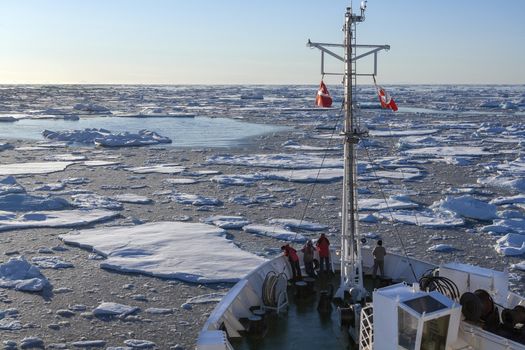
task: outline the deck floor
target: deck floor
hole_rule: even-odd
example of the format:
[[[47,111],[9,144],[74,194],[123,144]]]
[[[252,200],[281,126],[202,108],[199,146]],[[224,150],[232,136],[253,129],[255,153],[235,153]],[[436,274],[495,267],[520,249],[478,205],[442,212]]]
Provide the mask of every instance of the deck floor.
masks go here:
[[[279,315],[274,313],[266,315],[267,331],[263,336],[254,336],[247,334],[240,339],[231,339],[231,343],[236,350],[259,350],[274,349],[289,350],[302,349],[307,350],[312,349],[357,349],[348,333],[348,329],[339,327],[339,315],[336,304],[332,303],[332,312],[322,313],[318,312],[317,307],[321,290],[328,290],[330,283],[336,291],[340,277],[336,275],[317,279],[315,289],[315,294],[301,299],[296,298],[294,287],[288,287],[289,304],[287,312],[283,312]],[[372,278],[364,278],[367,289],[372,290],[374,286]]]

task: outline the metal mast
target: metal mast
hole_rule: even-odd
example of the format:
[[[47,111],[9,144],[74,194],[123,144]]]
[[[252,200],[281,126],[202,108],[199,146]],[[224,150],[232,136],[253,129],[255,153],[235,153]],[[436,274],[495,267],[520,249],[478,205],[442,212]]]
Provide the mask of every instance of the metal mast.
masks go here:
[[[389,50],[389,45],[358,45],[354,43],[356,24],[365,20],[366,1],[362,1],[360,9],[360,15],[354,14],[351,7],[347,8],[345,16],[344,33],[344,44],[315,43],[308,41],[308,46],[318,48],[321,52],[321,74],[326,75],[343,75],[344,93],[344,109],[345,113],[344,128],[342,134],[344,138],[344,170],[342,204],[341,251],[341,283],[335,297],[344,298],[345,292],[349,292],[355,302],[366,296],[366,291],[363,285],[363,280],[361,258],[361,245],[358,235],[357,190],[357,176],[356,147],[361,135],[354,113],[353,95],[357,76],[374,76],[377,72],[377,53],[382,50]],[[344,62],[344,73],[329,73],[324,70],[324,53]],[[374,54],[374,68],[373,73],[364,74],[356,72],[355,66],[356,60]],[[344,51],[343,58],[326,47],[342,47]],[[370,50],[357,56],[356,48],[362,48]]]

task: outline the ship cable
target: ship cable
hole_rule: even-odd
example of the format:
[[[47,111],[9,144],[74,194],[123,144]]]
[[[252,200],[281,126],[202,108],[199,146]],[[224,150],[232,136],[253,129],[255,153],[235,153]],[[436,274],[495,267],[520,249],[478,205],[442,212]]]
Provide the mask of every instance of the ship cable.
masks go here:
[[[407,259],[410,268],[416,282],[418,279],[411,261],[409,257],[403,240],[396,225],[392,225],[395,233],[401,245],[403,253]],[[383,201],[384,201],[386,206],[392,222],[394,223],[393,210],[389,205],[386,196],[385,191],[384,193],[382,185],[378,180],[377,184],[379,185],[379,190],[382,196]],[[364,142],[363,146],[366,153],[368,159],[371,164],[374,164],[367,146]],[[375,169],[371,170],[373,171],[375,178],[379,178],[376,173]]]

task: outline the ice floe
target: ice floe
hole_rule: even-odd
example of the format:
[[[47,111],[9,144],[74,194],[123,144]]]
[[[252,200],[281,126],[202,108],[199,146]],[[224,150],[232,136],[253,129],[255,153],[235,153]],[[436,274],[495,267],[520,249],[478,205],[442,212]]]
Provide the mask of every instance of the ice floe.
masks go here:
[[[132,314],[140,310],[139,307],[130,306],[113,302],[104,302],[99,305],[92,311],[95,316],[124,316]]]
[[[73,130],[57,131],[43,130],[42,135],[47,139],[77,143],[90,144],[107,147],[121,147],[144,146],[173,142],[168,137],[164,137],[152,131],[146,130],[141,130],[137,133],[124,132],[118,133],[112,133],[111,131],[104,129],[86,129],[82,130]]]
[[[152,202],[152,200],[148,197],[135,194],[125,193],[127,194],[121,194],[111,197],[115,200],[119,202],[125,203],[140,204],[148,204]]]
[[[73,264],[65,261],[61,258],[56,256],[37,256],[31,258],[32,263],[41,268],[57,269],[64,268],[70,268],[74,267]]]
[[[483,147],[455,146],[441,146],[439,147],[426,147],[406,150],[402,153],[410,155],[426,157],[431,156],[441,157],[454,156],[470,156],[468,157],[477,156],[489,155],[493,153],[486,151]]]
[[[0,288],[13,288],[16,290],[32,292],[39,292],[49,285],[49,281],[42,275],[38,267],[29,263],[24,257],[17,257],[15,258],[10,258],[8,262],[0,264]]]
[[[380,218],[396,222],[413,225],[416,225],[429,228],[441,228],[461,226],[465,224],[464,220],[453,213],[445,211],[440,211],[424,210],[420,211],[406,210],[396,210],[391,212],[383,211],[373,214]]]
[[[3,212],[0,212],[0,231],[31,228],[51,227],[55,228],[66,227],[80,227],[112,219],[120,214],[113,211],[94,209],[96,210],[87,210],[79,209],[77,210],[43,211],[31,212],[18,215],[11,213],[7,217],[2,215]]]
[[[30,162],[22,163],[0,164],[0,176],[5,175],[15,175],[38,174],[48,174],[56,172],[64,171],[70,165],[74,164],[74,162],[57,161],[53,162]]]
[[[495,248],[497,252],[506,256],[517,256],[525,254],[525,235],[510,233],[497,240],[496,243]]]
[[[183,193],[175,192],[170,197],[171,200],[181,204],[190,204],[196,206],[202,206],[211,205],[215,206],[222,205],[221,201],[215,198],[207,197],[199,195]]]
[[[328,229],[328,226],[322,224],[311,222],[305,220],[293,219],[287,219],[276,218],[268,220],[272,224],[277,224],[286,227],[295,229],[299,229],[307,231],[323,231]]]
[[[487,221],[497,218],[497,207],[494,205],[477,199],[470,195],[456,197],[448,196],[444,199],[432,204],[431,208],[437,209],[441,211],[450,211],[466,218]]]
[[[268,172],[264,173],[265,177],[270,180],[278,180],[296,182],[304,183],[325,182],[330,182],[337,181],[343,178],[343,169],[339,168],[324,168],[320,169],[309,169],[287,170]]]
[[[245,218],[241,216],[230,216],[218,215],[216,216],[211,216],[204,219],[202,221],[207,224],[212,224],[220,228],[225,229],[239,229],[247,225],[251,222]]]
[[[264,179],[264,177],[258,174],[235,174],[233,175],[219,175],[213,176],[210,180],[217,183],[225,185],[231,185],[248,186],[252,185],[257,181]]]
[[[66,200],[60,197],[39,196],[35,196],[23,193],[12,193],[0,196],[0,210],[18,212],[22,211],[45,210],[62,210],[71,208],[71,204]]]
[[[451,252],[457,249],[454,248],[454,247],[448,244],[435,244],[437,245],[433,245],[428,248],[427,251],[440,252]]]
[[[387,209],[389,208],[393,210],[402,209],[407,209],[416,208],[420,205],[411,201],[408,197],[401,195],[390,196],[387,200],[380,198],[365,198],[359,199],[359,206],[361,210],[366,210],[377,211]]]
[[[12,176],[8,176],[0,180],[0,196],[3,195],[14,193],[24,193],[25,191],[24,187],[17,183],[16,179]]]
[[[71,196],[73,205],[79,208],[90,209],[100,209],[100,208],[112,210],[122,210],[123,208],[122,204],[118,201],[109,197],[104,196],[93,193],[79,193]]]
[[[253,155],[216,155],[210,156],[207,160],[208,164],[236,165],[243,166],[277,168],[300,169],[310,169],[324,167],[328,168],[343,167],[343,163],[341,159],[335,158],[323,158],[322,156],[309,154],[257,154]]]
[[[161,164],[157,165],[140,167],[128,168],[126,170],[139,174],[157,173],[166,174],[179,174],[187,169],[179,164]]]
[[[211,225],[196,223],[170,222],[156,222],[129,227],[113,227],[109,230],[105,228],[76,231],[59,236],[67,243],[89,248],[106,257],[101,263],[101,267],[126,272],[133,272],[167,278],[176,278],[184,281],[201,283],[234,282],[241,278],[266,260],[240,249],[224,237],[226,231]]]
[[[525,218],[521,217],[513,218],[498,219],[494,220],[492,225],[488,225],[481,228],[481,231],[493,234],[498,235],[509,233],[516,233],[525,235]]]
[[[289,230],[281,225],[269,225],[251,224],[243,227],[243,231],[255,234],[274,238],[279,240],[295,242],[305,242],[306,238],[302,235],[298,233]]]

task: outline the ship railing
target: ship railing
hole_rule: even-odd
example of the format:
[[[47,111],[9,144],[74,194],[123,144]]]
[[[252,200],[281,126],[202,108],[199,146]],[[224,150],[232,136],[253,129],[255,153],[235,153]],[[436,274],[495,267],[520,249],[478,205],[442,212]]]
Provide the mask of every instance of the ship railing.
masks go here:
[[[362,308],[360,318],[360,325],[359,346],[360,350],[373,350],[373,307],[371,304]]]

